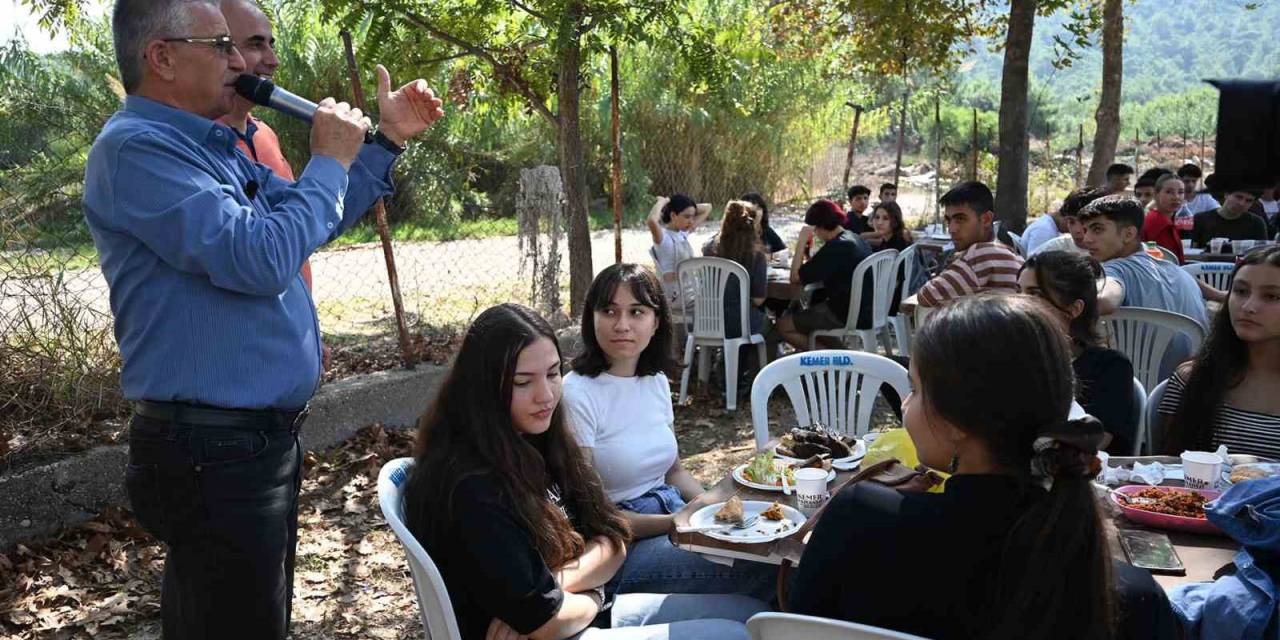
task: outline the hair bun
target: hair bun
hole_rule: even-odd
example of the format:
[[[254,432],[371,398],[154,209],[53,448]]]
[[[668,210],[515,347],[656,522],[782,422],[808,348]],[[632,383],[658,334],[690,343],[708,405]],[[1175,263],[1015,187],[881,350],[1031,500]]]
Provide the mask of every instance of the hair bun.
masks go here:
[[[1033,475],[1041,478],[1095,476],[1100,470],[1100,463],[1097,458],[1097,452],[1105,436],[1101,422],[1092,416],[1087,415],[1082,418],[1064,421],[1039,431],[1033,444],[1034,454],[1031,461]]]

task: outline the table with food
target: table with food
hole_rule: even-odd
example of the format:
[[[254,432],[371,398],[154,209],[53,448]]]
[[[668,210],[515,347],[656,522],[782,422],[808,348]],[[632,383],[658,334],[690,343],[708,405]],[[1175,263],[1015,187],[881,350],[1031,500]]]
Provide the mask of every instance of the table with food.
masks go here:
[[[809,533],[821,517],[824,502],[851,482],[868,481],[862,467],[869,438],[853,438],[817,427],[793,429],[732,470],[721,481],[676,514],[672,540],[678,546],[721,562],[745,561],[799,564]],[[1166,588],[1185,583],[1213,580],[1217,571],[1230,564],[1240,546],[1206,518],[1206,508],[1226,487],[1253,479],[1280,475],[1280,464],[1252,457],[1223,454],[1218,464],[1211,466],[1212,481],[1203,480],[1205,470],[1188,459],[1168,456],[1110,457],[1095,484],[1117,557],[1152,571],[1157,582]],[[816,474],[825,489],[817,504],[804,502],[800,485]]]

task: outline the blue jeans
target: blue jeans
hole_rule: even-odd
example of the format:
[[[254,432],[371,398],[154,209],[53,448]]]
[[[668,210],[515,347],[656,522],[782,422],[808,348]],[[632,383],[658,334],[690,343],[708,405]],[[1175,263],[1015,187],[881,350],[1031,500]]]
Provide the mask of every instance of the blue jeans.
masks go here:
[[[745,640],[750,637],[743,623],[755,614],[769,609],[764,603],[752,598],[738,595],[696,595],[688,594],[670,595],[633,593],[617,597],[611,610],[612,629],[588,629],[575,637],[580,640]]]
[[[771,604],[776,598],[777,566],[740,560],[728,565],[713,562],[696,553],[680,549],[673,544],[667,534],[652,537],[634,540],[629,547],[625,563],[606,587],[612,592],[622,594],[732,594],[745,595]],[[672,514],[684,507],[685,503],[677,489],[669,485],[660,485],[641,496],[618,504],[623,511],[647,514]]]

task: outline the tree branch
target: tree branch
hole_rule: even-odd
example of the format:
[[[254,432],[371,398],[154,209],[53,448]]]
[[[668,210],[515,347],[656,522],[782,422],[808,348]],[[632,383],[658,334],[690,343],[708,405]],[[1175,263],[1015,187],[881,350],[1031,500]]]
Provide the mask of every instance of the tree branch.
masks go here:
[[[500,61],[488,50],[468,42],[435,26],[423,17],[402,9],[396,9],[405,19],[432,35],[488,62],[501,79],[506,79],[527,102],[533,110],[543,117],[557,130],[560,126],[559,118],[546,107],[544,98],[518,74],[516,70]]]
[[[526,5],[518,0],[509,0],[512,5],[545,23],[549,23],[551,22],[547,16]]]

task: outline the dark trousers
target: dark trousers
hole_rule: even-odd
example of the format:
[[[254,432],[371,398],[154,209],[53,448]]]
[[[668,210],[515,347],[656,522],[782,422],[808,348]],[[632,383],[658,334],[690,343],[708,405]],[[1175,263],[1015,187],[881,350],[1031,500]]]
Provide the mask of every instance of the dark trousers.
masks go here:
[[[295,427],[265,429],[214,427],[165,422],[135,415],[130,423],[130,446],[126,485],[133,512],[143,528],[167,545],[161,601],[163,636],[166,640],[229,638],[236,640],[279,640],[285,638],[289,626],[297,532],[298,500],[301,476],[301,452]]]

